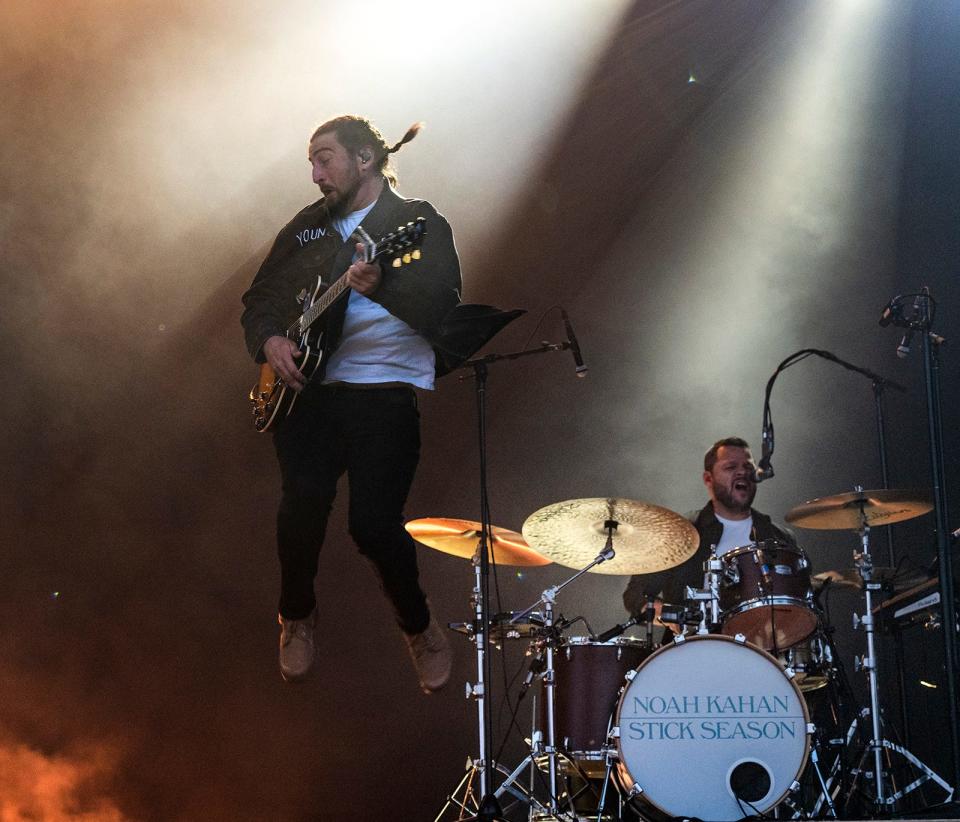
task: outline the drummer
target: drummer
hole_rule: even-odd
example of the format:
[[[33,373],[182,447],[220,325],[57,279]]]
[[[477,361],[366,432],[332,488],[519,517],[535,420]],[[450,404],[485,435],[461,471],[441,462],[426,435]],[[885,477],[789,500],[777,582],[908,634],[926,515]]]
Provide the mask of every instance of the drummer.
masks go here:
[[[797,550],[797,544],[792,534],[774,523],[769,516],[751,508],[757,489],[754,477],[755,465],[748,442],[738,436],[718,440],[705,454],[702,478],[710,498],[704,507],[686,515],[699,532],[700,540],[696,553],[678,566],[665,571],[632,576],[623,595],[624,606],[631,615],[640,616],[648,599],[660,593],[665,602],[677,604],[683,602],[686,587],[700,588],[703,583],[703,567],[715,544],[718,557],[730,550],[764,540],[777,540]]]

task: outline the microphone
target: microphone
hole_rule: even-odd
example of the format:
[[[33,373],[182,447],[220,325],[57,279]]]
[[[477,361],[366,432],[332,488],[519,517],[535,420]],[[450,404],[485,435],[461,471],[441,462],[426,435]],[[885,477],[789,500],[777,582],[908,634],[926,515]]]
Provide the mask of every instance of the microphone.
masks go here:
[[[896,350],[897,358],[904,359],[909,355],[911,347],[912,340],[914,333],[913,329],[909,329],[903,336]]]
[[[527,674],[520,688],[519,698],[522,698],[530,687],[537,676],[544,671],[545,663],[545,655],[542,645],[537,651],[530,663]]]
[[[561,307],[560,311],[564,322],[568,345],[575,361],[577,378],[584,378],[588,370],[584,363],[578,341],[574,332],[566,310]]]
[[[772,426],[765,422],[763,427],[762,436],[762,455],[753,475],[753,481],[757,484],[774,476],[774,471],[770,462],[774,446],[774,438]]]
[[[596,641],[600,643],[606,642],[622,634],[629,628],[636,624],[640,621],[638,617],[632,617],[625,622],[617,625],[602,633],[596,637]]]
[[[904,360],[910,353],[912,341],[915,331],[914,327],[911,325],[903,336],[896,350],[897,357]],[[918,294],[915,299],[913,309],[914,313],[913,317],[913,321],[917,320],[920,314],[922,295]]]
[[[759,567],[764,584],[769,592],[771,581],[771,577],[770,568],[765,550],[761,549],[759,552],[755,553],[753,557],[754,561]]]

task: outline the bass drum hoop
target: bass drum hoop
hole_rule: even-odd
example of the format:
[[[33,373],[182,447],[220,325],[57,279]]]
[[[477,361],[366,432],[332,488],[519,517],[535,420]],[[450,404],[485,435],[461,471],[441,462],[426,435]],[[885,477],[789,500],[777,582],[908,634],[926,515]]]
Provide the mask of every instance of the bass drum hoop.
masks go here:
[[[660,805],[646,790],[635,791],[636,780],[630,771],[625,758],[622,741],[621,722],[624,701],[628,698],[632,684],[645,668],[653,665],[658,657],[690,643],[720,641],[742,646],[765,658],[783,673],[784,679],[794,691],[797,704],[803,712],[804,741],[802,758],[796,772],[779,796],[772,800],[766,800],[763,807],[758,807],[759,813],[764,814],[776,807],[789,795],[792,784],[799,779],[807,765],[811,749],[810,734],[810,716],[805,697],[795,681],[786,671],[784,664],[771,654],[758,646],[743,640],[721,634],[679,636],[671,644],[661,647],[642,662],[635,673],[621,690],[613,720],[617,731],[616,740],[617,765],[614,772],[624,797],[629,801],[633,801],[637,810],[655,820],[668,822],[677,818],[676,814]],[[743,758],[730,763],[728,773],[741,762]]]

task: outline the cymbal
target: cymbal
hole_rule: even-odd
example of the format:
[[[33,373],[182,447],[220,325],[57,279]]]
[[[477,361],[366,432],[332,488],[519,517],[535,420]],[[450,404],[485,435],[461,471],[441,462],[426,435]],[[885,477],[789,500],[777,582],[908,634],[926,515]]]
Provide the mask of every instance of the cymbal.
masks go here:
[[[642,574],[665,570],[678,565],[696,552],[700,537],[691,522],[673,511],[650,503],[616,498],[586,498],[558,502],[540,509],[529,516],[522,526],[523,536],[535,550],[557,563],[570,568],[585,568],[604,549],[607,539],[606,520],[617,522],[612,541],[617,556],[592,568],[590,572],[611,575]]]
[[[888,586],[893,592],[898,592],[912,588],[930,579],[930,575],[921,569],[884,566],[873,566],[871,574],[871,582],[879,583]],[[820,582],[819,586],[814,582],[814,590],[826,586],[826,581],[839,587],[851,587],[858,588],[862,587],[862,580],[858,569],[854,567],[837,571],[833,570],[822,572],[812,577],[812,581],[816,580]]]
[[[861,586],[859,578],[855,579],[848,578],[845,571],[828,570],[811,576],[811,586],[814,592],[817,593],[827,587],[836,588],[850,588],[859,590]]]
[[[811,500],[794,507],[785,517],[788,522],[803,528],[831,530],[858,530],[860,526],[860,511],[862,507],[868,526],[886,525],[920,516],[933,509],[929,491],[923,490],[880,489],[848,492]]]
[[[406,522],[405,528],[417,542],[447,554],[463,558],[472,558],[477,550],[481,529],[481,523],[468,520],[445,518],[423,518]],[[491,561],[503,566],[537,566],[550,564],[551,560],[540,555],[529,547],[521,534],[504,528],[492,527],[492,552]]]

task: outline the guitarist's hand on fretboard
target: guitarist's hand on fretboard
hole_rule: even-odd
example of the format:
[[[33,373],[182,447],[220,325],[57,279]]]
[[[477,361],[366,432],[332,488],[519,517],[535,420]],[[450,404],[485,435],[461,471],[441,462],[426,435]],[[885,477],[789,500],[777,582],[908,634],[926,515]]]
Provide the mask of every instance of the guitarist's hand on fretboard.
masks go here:
[[[298,393],[305,387],[305,377],[298,368],[295,358],[302,357],[303,353],[293,341],[283,335],[277,335],[268,338],[263,348],[267,361],[284,383]]]
[[[345,273],[346,281],[348,286],[362,295],[368,297],[379,287],[382,275],[379,264],[363,262],[364,247],[362,243],[356,243],[357,256]]]

